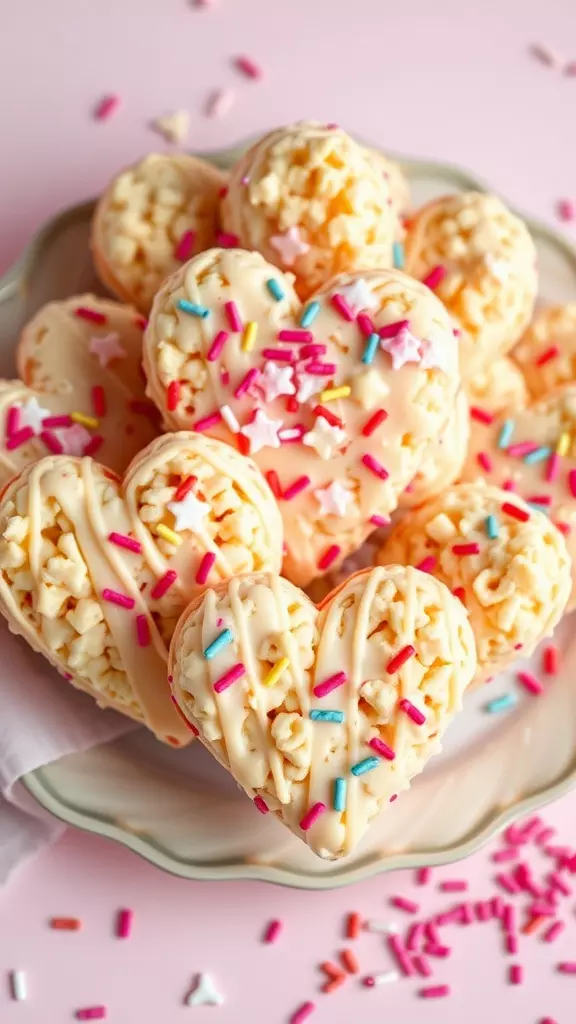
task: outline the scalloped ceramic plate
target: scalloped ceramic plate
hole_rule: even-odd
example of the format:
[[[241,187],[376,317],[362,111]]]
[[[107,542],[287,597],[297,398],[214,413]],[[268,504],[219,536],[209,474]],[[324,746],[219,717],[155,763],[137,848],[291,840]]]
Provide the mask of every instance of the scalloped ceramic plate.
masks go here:
[[[492,716],[484,711],[488,699],[516,689],[512,672],[467,697],[465,709],[449,731],[444,751],[411,788],[377,820],[354,855],[336,864],[319,860],[271,816],[263,818],[198,742],[185,752],[167,751],[148,734],[140,730],[110,744],[64,758],[25,777],[23,784],[40,805],[66,822],[117,840],[165,870],[187,877],[211,879],[254,878],[311,888],[325,888],[347,884],[384,870],[455,860],[472,852],[510,820],[559,796],[576,781],[576,684],[572,684],[572,621],[563,621],[556,639],[563,652],[563,670],[538,700],[519,693],[515,708]],[[5,343],[0,356],[0,373],[12,374],[12,349],[21,325],[47,300],[87,290],[100,291],[87,247],[92,203],[63,212],[40,232],[23,258],[0,283],[0,324]],[[576,255],[562,238],[540,224],[528,221],[539,250],[542,297],[548,301],[576,300]],[[486,187],[471,176],[446,165],[404,160],[416,204],[445,193]],[[239,151],[208,155],[220,167],[230,166]]]

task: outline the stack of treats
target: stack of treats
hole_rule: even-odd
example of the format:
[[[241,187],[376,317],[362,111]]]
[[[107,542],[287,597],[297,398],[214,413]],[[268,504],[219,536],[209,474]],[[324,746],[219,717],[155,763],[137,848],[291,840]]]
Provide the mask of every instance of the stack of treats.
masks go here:
[[[527,228],[496,196],[474,192],[441,197],[414,211],[401,167],[360,145],[336,126],[305,122],[271,132],[246,151],[228,175],[190,155],[151,155],[116,176],[95,206],[91,247],[98,275],[118,301],[83,295],[48,304],[25,326],[17,350],[18,379],[1,382],[0,607],[8,622],[74,686],[145,725],[162,741],[181,748],[198,737],[263,813],[272,813],[323,859],[350,855],[372,822],[440,749],[443,732],[462,707],[463,693],[534,650],[574,602],[572,573],[576,520],[576,305],[534,310],[538,288],[536,250]],[[348,572],[360,551],[367,568]]]

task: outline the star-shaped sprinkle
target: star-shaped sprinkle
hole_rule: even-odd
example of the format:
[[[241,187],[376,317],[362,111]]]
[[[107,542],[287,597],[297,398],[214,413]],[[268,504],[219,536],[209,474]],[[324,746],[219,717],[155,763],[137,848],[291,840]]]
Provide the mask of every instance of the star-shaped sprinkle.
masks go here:
[[[194,493],[190,490],[180,502],[173,501],[168,503],[167,507],[173,514],[175,518],[175,529],[178,533],[183,530],[190,530],[196,532],[202,530],[204,517],[210,512],[210,505],[198,499]]]
[[[116,332],[101,336],[95,336],[91,337],[89,347],[90,353],[96,355],[99,360],[101,368],[106,368],[113,359],[126,357],[126,352],[120,342],[120,337]]]
[[[224,1004],[224,997],[216,988],[214,982],[208,974],[198,974],[193,988],[186,997],[185,1002],[187,1006],[213,1005],[215,1006]]]
[[[82,456],[86,447],[92,439],[92,436],[86,428],[76,423],[69,427],[59,428],[53,431],[62,445],[64,454],[77,457]]]
[[[421,360],[420,364],[422,369],[439,369],[445,372],[448,371],[450,363],[444,342],[431,339],[427,339],[422,342],[421,349]]]
[[[52,415],[51,411],[41,407],[36,397],[32,397],[20,406],[20,427],[31,427],[37,435],[42,429],[42,423],[43,419]]]
[[[168,141],[175,144],[180,144],[185,140],[188,134],[190,125],[190,113],[186,110],[179,110],[168,115],[158,118],[152,122],[153,129],[160,134]]]
[[[379,372],[374,368],[370,368],[352,377],[351,382],[351,392],[352,398],[360,404],[362,408],[368,411],[382,404],[383,399],[387,398],[390,393],[390,388]]]
[[[393,370],[399,369],[406,363],[420,363],[420,342],[410,331],[407,327],[402,327],[393,337],[380,340],[382,349],[392,356],[392,366]]]
[[[359,278],[351,284],[340,288],[340,292],[343,296],[350,307],[357,313],[363,310],[375,309],[378,305],[378,301],[368,286],[364,278]]]
[[[250,444],[250,453],[253,454],[266,447],[278,448],[281,444],[278,434],[283,426],[283,420],[273,420],[267,417],[263,410],[258,409],[252,422],[246,425],[241,428],[241,433],[248,437]]]
[[[332,425],[322,416],[317,416],[313,429],[305,434],[302,439],[304,444],[315,449],[321,459],[326,460],[331,458],[336,450],[341,446],[347,436],[345,431],[339,427]]]
[[[307,253],[311,246],[301,238],[299,226],[293,226],[284,234],[270,237],[270,243],[279,255],[284,266],[292,266],[298,257]]]
[[[325,387],[326,381],[326,377],[313,375],[303,372],[297,374],[297,386],[296,397],[299,402],[304,403],[308,401],[312,396],[318,394]]]
[[[352,496],[349,490],[344,487],[339,481],[334,481],[323,489],[318,489],[313,492],[320,505],[321,514],[331,515],[332,514],[341,517],[345,516],[348,503],[352,500]]]
[[[269,361],[265,363],[263,370],[257,380],[255,387],[261,390],[266,401],[270,402],[282,395],[294,395],[296,392],[296,387],[293,381],[294,369],[292,366],[283,366],[273,362]]]

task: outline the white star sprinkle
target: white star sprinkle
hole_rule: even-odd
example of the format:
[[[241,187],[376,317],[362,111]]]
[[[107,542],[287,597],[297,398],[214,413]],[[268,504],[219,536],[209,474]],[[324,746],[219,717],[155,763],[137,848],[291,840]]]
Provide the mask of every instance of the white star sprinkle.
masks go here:
[[[186,997],[185,1002],[187,1006],[213,1005],[215,1006],[224,1004],[224,997],[216,988],[212,979],[208,974],[199,974],[195,981],[194,987]]]
[[[340,289],[341,293],[350,307],[357,313],[364,310],[371,310],[378,306],[378,301],[368,286],[364,278],[359,278],[351,284],[344,286]]]
[[[411,333],[407,327],[402,327],[393,337],[380,340],[381,348],[392,356],[392,366],[393,370],[399,369],[406,363],[420,363],[420,341]]]
[[[296,387],[293,382],[294,370],[293,366],[282,366],[268,360],[265,364],[262,372],[258,378],[254,387],[261,390],[266,401],[270,402],[282,395],[294,395],[296,392]]]
[[[126,358],[126,352],[120,342],[120,336],[116,333],[112,333],[102,336],[95,336],[91,337],[89,345],[89,352],[97,356],[99,360],[101,368],[106,368],[113,359],[122,358]]]
[[[320,505],[321,514],[331,515],[332,514],[341,517],[345,516],[348,503],[352,500],[352,496],[349,490],[344,487],[339,481],[334,481],[324,489],[318,489],[313,492]]]
[[[299,402],[304,403],[308,401],[312,396],[317,394],[326,386],[326,378],[322,376],[316,376],[302,372],[297,374],[297,386],[296,397]]]
[[[84,426],[75,423],[71,426],[54,430],[55,435],[62,445],[64,453],[68,455],[77,457],[82,456],[87,445],[92,440],[92,436]]]
[[[381,404],[382,400],[388,397],[390,393],[390,388],[379,372],[374,368],[370,368],[354,376],[351,380],[351,392],[352,398],[358,402],[364,409],[368,410],[372,409]]]
[[[311,246],[301,238],[299,227],[293,226],[284,234],[270,237],[270,244],[278,253],[284,266],[292,266],[298,257],[307,253]]]
[[[196,532],[203,529],[203,520],[210,510],[210,505],[198,499],[194,493],[190,490],[180,502],[169,502],[167,508],[172,512],[175,517],[175,531],[179,532],[187,529]]]
[[[254,454],[266,447],[278,448],[281,444],[278,434],[283,426],[283,420],[270,420],[261,409],[258,409],[252,422],[246,425],[241,428],[241,433],[248,437],[250,441],[250,453]]]
[[[315,449],[321,459],[326,460],[331,458],[334,453],[347,437],[346,432],[338,426],[331,425],[323,416],[317,416],[315,423],[314,428],[303,436],[302,440],[304,444]]]
[[[32,397],[25,403],[20,406],[20,427],[30,426],[37,435],[42,429],[42,423],[43,419],[52,415],[50,410],[41,407],[36,397]]]
[[[422,342],[421,351],[421,362],[420,364],[422,369],[439,369],[445,372],[449,370],[450,362],[445,345],[442,341],[435,341],[432,339],[427,339]]]

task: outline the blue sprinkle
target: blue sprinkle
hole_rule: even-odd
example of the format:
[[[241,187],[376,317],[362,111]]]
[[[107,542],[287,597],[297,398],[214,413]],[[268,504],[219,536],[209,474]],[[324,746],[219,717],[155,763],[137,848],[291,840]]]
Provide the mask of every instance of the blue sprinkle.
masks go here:
[[[209,316],[209,309],[181,298],[177,303],[177,307],[184,312],[197,317],[204,319]]]
[[[530,465],[543,461],[550,456],[552,449],[546,446],[538,448],[524,456],[523,463]]]
[[[308,328],[313,322],[320,310],[320,303],[316,301],[312,301],[306,308],[303,313],[300,322],[300,326],[303,328]]]
[[[339,777],[334,780],[334,788],[333,805],[335,811],[342,812],[346,810],[346,801],[347,781],[343,778]]]
[[[380,759],[376,757],[368,757],[351,767],[351,771],[354,776],[359,776],[364,774],[379,766],[381,763]]]
[[[514,420],[508,419],[503,423],[498,440],[498,447],[502,449],[508,447],[514,431],[515,425]]]
[[[361,360],[364,364],[371,364],[376,354],[380,340],[380,337],[378,333],[371,333],[367,340],[366,346],[362,355]]]
[[[285,296],[285,294],[279,283],[276,279],[269,279],[266,283],[268,289],[273,298],[277,301],[282,300]]]
[[[499,525],[495,515],[491,514],[486,517],[485,523],[486,531],[488,538],[493,540],[497,538],[499,534]]]
[[[226,628],[214,639],[204,651],[204,657],[209,660],[215,657],[216,654],[224,647],[233,641],[233,635],[230,629]]]
[[[314,721],[321,721],[341,723],[344,721],[344,712],[337,710],[323,710],[315,709],[310,712],[310,719]]]
[[[511,707],[515,706],[517,702],[517,698],[513,693],[508,693],[492,700],[485,705],[485,711],[489,713],[497,713]]]
[[[402,243],[396,240],[393,244],[393,264],[394,268],[401,270],[404,268],[405,260],[404,251],[404,247]]]

